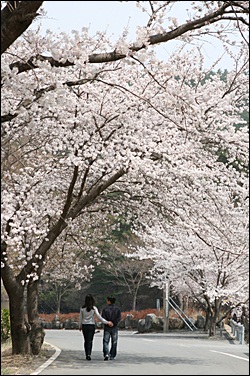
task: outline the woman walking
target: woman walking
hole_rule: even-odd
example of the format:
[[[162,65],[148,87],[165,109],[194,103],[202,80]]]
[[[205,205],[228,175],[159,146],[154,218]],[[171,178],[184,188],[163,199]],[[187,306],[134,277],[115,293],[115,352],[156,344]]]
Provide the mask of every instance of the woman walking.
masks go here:
[[[95,319],[94,321],[95,316],[102,322],[107,325],[111,326],[112,328],[113,324],[111,321],[108,321],[101,316],[96,306],[95,305],[95,301],[92,295],[88,294],[85,298],[85,302],[83,306],[81,307],[80,312],[79,326],[79,330],[82,331],[84,339],[84,347],[86,358],[87,360],[91,360],[91,357],[93,341],[95,330]]]

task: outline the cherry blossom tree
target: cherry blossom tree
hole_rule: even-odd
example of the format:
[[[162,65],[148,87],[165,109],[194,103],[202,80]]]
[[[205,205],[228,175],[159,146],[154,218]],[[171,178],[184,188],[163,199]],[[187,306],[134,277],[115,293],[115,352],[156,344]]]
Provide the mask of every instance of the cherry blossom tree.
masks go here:
[[[2,279],[9,297],[13,354],[24,353],[39,354],[44,337],[37,315],[38,286],[46,264],[50,263],[54,245],[58,242],[64,243],[64,233],[68,227],[77,233],[80,225],[82,232],[82,240],[92,238],[99,223],[105,223],[107,215],[121,215],[126,211],[133,220],[146,223],[157,221],[163,211],[170,219],[180,210],[187,211],[193,202],[192,192],[197,191],[197,209],[203,201],[204,187],[210,186],[211,192],[216,191],[219,180],[227,187],[234,187],[236,196],[241,198],[239,181],[245,183],[243,167],[247,161],[248,147],[246,130],[244,126],[235,131],[234,123],[240,123],[239,108],[246,108],[248,51],[245,38],[249,2],[195,2],[201,6],[179,27],[174,19],[168,18],[168,30],[163,19],[175,2],[149,2],[150,8],[149,23],[143,28],[138,28],[137,39],[134,43],[127,42],[125,35],[115,43],[109,41],[103,32],[91,38],[87,29],[67,35],[63,33],[57,36],[50,32],[42,38],[38,32],[26,30],[36,16],[42,2],[9,2],[2,10],[3,31],[2,36],[2,142],[2,219],[1,223],[2,245]],[[191,52],[177,51],[165,62],[157,60],[153,46],[178,38],[186,45],[205,35],[216,35],[225,45],[225,50],[235,61],[235,67],[224,82],[217,73],[209,80],[204,80],[207,75],[200,47],[195,47]],[[242,36],[238,54],[233,56],[225,44],[233,41],[226,39],[232,30]],[[229,164],[218,161],[218,150],[224,150]],[[238,162],[239,170],[229,168],[232,162]],[[228,23],[226,30],[220,27],[222,21]],[[24,305],[27,294],[27,322]],[[178,203],[181,196],[183,207]]]
[[[69,240],[64,238],[63,244],[55,243],[45,266],[43,274],[43,280],[42,280],[44,288],[43,290],[51,292],[56,308],[56,313],[60,313],[61,307],[61,303],[63,296],[73,289],[80,290],[90,281],[94,267],[88,259],[87,252],[83,252],[78,248],[80,241],[75,242],[73,239],[77,237],[73,234],[66,232],[66,237],[71,239]]]
[[[189,201],[187,206],[183,201],[187,198],[179,192],[175,197],[176,203],[175,218],[170,221],[162,218],[148,225],[144,224],[142,236],[149,246],[140,249],[136,254],[140,259],[148,258],[155,263],[151,271],[152,285],[163,288],[167,282],[171,284],[172,289],[176,294],[184,292],[206,308],[210,335],[215,335],[217,326],[228,314],[234,307],[249,305],[249,251],[248,247],[249,241],[249,193],[248,178],[238,181],[238,185],[230,186],[223,179],[214,186],[207,182],[202,184],[198,175],[196,181],[193,192],[189,192]],[[201,184],[203,188],[194,189]]]

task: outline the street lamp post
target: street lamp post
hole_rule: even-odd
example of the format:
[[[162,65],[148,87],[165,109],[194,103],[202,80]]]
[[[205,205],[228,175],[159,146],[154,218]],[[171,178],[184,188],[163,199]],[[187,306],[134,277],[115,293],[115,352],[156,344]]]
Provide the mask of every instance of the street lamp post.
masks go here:
[[[164,314],[163,323],[163,333],[164,333],[168,332],[169,328],[169,285],[168,281],[167,281],[163,289],[163,310]]]

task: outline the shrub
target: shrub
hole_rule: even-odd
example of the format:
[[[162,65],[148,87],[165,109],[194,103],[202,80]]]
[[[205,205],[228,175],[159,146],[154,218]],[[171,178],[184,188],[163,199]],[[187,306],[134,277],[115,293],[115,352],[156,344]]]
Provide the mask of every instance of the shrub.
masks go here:
[[[126,316],[129,315],[133,315],[133,319],[137,320],[145,318],[147,314],[151,314],[153,313],[157,316],[163,317],[164,315],[163,309],[159,310],[158,310],[154,308],[150,308],[138,311],[130,310],[132,311],[121,312],[122,321],[123,320],[125,320]],[[78,322],[79,318],[79,312],[73,312],[75,313],[61,314],[52,313],[48,314],[39,314],[40,319],[41,319],[48,322],[53,322],[51,321],[55,319],[55,316],[58,316],[60,322],[64,322],[67,319]],[[192,308],[187,308],[189,309],[185,309],[185,313],[187,316],[196,320],[198,314],[203,314],[205,317],[205,313],[202,311],[198,311]],[[172,318],[179,318],[179,316],[173,309],[169,309],[169,316]],[[95,318],[96,321],[100,321],[99,320]]]
[[[3,342],[10,338],[10,318],[9,309],[5,308],[2,308],[1,311],[1,342]]]
[[[43,313],[39,314],[40,319],[41,319],[48,322],[53,322],[51,321],[55,319],[55,316],[58,316],[60,322],[64,322],[67,318],[73,321],[78,321],[79,319],[79,312],[75,312],[75,313],[62,314],[58,314],[54,313],[46,314]],[[155,313],[157,317],[158,316],[163,314],[163,313],[162,309],[160,312],[156,309],[144,309],[146,310],[136,311],[131,311],[123,312],[121,313],[122,319],[123,320],[125,319],[128,314],[132,314],[134,318],[134,319],[138,319],[145,318],[148,313]],[[99,320],[95,318],[97,322]]]
[[[64,322],[67,319],[74,321],[78,321],[79,319],[79,312],[75,312],[77,313],[60,314],[62,313],[57,314],[57,313],[44,314],[44,313],[39,314],[39,318],[43,320],[48,322],[52,322],[55,318],[56,316],[58,317],[60,322]]]

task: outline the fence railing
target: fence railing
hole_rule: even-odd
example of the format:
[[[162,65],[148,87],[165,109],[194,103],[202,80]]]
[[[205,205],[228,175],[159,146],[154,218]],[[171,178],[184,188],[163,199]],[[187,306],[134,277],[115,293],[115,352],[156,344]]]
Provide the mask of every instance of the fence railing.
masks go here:
[[[244,325],[240,324],[242,323],[237,323],[237,322],[231,319],[230,321],[230,325],[233,336],[235,336],[235,339],[239,341],[241,343],[239,344],[244,344],[244,340],[245,330]]]
[[[168,300],[169,305],[170,305],[183,321],[188,327],[192,332],[194,330],[192,329],[197,329],[197,328],[193,322],[191,321],[190,320],[184,312],[174,301],[171,297]]]

